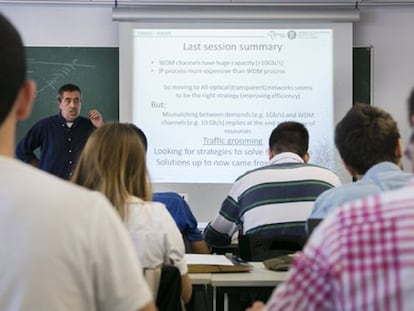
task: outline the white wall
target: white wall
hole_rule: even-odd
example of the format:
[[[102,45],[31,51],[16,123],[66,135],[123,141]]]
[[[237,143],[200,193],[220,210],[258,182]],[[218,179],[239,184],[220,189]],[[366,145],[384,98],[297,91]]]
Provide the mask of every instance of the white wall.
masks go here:
[[[363,7],[361,10],[361,20],[354,25],[354,45],[373,46],[373,104],[382,108],[390,112],[397,121],[405,144],[409,137],[410,133],[407,114],[407,100],[409,93],[414,85],[414,40],[412,40],[412,31],[414,28],[414,5],[409,6],[381,7]],[[410,164],[404,158],[404,163],[405,170],[410,171]]]
[[[390,112],[399,123],[404,142],[408,139],[410,132],[407,119],[406,101],[409,93],[414,84],[414,62],[411,57],[414,53],[414,42],[411,38],[411,32],[414,27],[414,5],[387,7],[371,6],[361,8],[361,20],[354,24],[354,46],[361,46],[373,45],[374,49],[373,68],[373,104]],[[29,5],[10,5],[0,4],[0,11],[10,18],[22,34],[25,44],[31,46],[118,46],[118,30],[117,23],[112,22],[112,9],[108,6],[83,6]],[[219,195],[223,198],[228,189],[211,189],[208,195]],[[205,211],[197,211],[196,205],[189,197],[196,216],[205,215]],[[405,169],[410,171],[410,165],[404,160]],[[207,221],[206,217],[201,217],[200,221]]]
[[[109,6],[93,6],[83,5],[79,6],[67,5],[14,5],[0,4],[0,11],[12,21],[21,33],[25,44],[29,46],[96,46],[94,47],[104,46],[109,47],[118,46],[118,30],[117,23],[112,21],[112,8]]]

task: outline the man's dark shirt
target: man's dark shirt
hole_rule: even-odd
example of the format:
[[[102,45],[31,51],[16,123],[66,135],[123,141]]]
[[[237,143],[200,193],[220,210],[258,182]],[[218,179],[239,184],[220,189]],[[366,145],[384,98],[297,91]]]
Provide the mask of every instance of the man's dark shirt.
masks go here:
[[[66,120],[59,114],[42,119],[31,128],[23,139],[18,143],[16,151],[16,157],[23,161],[30,163],[37,158],[33,151],[40,147],[40,153],[39,168],[64,179],[69,179],[72,174],[79,156],[90,134],[95,128],[89,119],[79,116],[74,122],[70,128],[66,124]]]

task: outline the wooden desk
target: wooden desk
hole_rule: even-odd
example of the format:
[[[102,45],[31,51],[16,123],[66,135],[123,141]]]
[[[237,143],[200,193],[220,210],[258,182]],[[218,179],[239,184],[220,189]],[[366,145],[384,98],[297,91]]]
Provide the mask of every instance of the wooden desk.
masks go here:
[[[190,301],[186,307],[187,311],[213,311],[214,307],[214,295],[213,290],[211,286],[211,273],[188,273],[193,286],[193,290],[192,297]]]
[[[263,289],[266,295],[272,292],[274,290],[272,289],[287,279],[287,272],[280,272],[268,270],[265,268],[262,262],[252,262],[253,268],[252,272],[230,273],[190,273],[189,275],[194,287],[193,293],[197,296],[193,307],[200,306],[202,301],[206,306],[206,310],[227,311],[229,308],[229,303],[228,294],[233,292],[238,293],[242,290],[246,291],[258,289]],[[197,308],[192,309],[196,310]]]
[[[282,272],[272,271],[265,268],[262,262],[250,262],[253,266],[253,270],[251,272],[233,273],[211,273],[211,285],[214,287],[253,287],[268,286],[274,287],[278,285],[282,282],[286,280],[287,276],[287,272]]]
[[[191,281],[193,285],[211,285],[211,273],[189,273],[189,276]]]

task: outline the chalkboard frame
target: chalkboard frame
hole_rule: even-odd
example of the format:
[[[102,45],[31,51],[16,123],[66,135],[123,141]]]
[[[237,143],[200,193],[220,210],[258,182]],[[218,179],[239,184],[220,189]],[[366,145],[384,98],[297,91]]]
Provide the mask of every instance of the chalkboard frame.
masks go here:
[[[373,68],[372,63],[373,46],[357,46],[353,48],[353,105],[359,103],[372,104],[373,97],[372,82],[372,72]]]

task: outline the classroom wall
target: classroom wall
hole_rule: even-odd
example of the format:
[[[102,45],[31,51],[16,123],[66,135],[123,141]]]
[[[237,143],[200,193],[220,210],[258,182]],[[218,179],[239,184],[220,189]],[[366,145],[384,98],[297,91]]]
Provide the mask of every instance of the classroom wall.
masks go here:
[[[402,6],[371,6],[361,7],[361,20],[354,24],[354,46],[373,46],[373,104],[390,112],[399,123],[404,143],[408,140],[410,133],[407,118],[406,100],[411,89],[414,85],[414,64],[411,60],[414,50],[414,42],[411,38],[410,30],[414,29],[414,5],[406,5]],[[67,5],[60,6],[52,5],[10,5],[0,4],[0,10],[13,21],[21,33],[25,44],[31,46],[118,46],[118,34],[117,23],[112,22],[112,7],[83,5],[79,6]],[[192,204],[196,216],[205,214],[197,210],[196,204]],[[224,198],[227,189],[214,193]],[[409,163],[404,159],[405,170],[411,170]],[[208,221],[207,217],[201,217],[200,221]]]
[[[118,30],[117,23],[112,22],[112,9],[110,6],[74,5],[46,5],[0,4],[0,11],[8,17],[9,17],[21,33],[25,44],[31,46],[94,46],[98,47],[103,46],[111,47],[118,46]]]
[[[388,6],[380,7],[376,6],[364,7],[361,8],[361,17],[360,21],[354,24],[354,46],[365,46],[369,45],[373,46],[373,104],[390,112],[397,121],[401,132],[404,144],[408,141],[410,134],[410,129],[408,124],[407,109],[407,100],[409,93],[414,86],[414,63],[413,59],[414,47],[414,42],[411,38],[414,27],[414,5],[404,5],[400,6]],[[410,171],[411,169],[409,162],[404,159],[403,163],[405,170]]]

